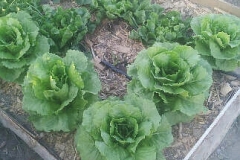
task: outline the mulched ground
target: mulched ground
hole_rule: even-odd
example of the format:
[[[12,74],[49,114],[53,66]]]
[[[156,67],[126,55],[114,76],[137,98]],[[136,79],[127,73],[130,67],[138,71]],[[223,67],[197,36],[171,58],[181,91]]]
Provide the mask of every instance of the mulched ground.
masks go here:
[[[167,160],[182,159],[208,126],[210,125],[214,118],[234,92],[240,86],[239,79],[219,73],[215,73],[214,77],[216,81],[213,85],[211,90],[210,97],[206,103],[211,111],[203,115],[197,116],[195,120],[189,123],[174,126],[173,129],[175,140],[172,146],[165,150]],[[128,39],[128,27],[126,23],[119,21],[105,21],[99,27],[93,35],[89,35],[85,40],[90,49],[92,49],[97,56],[102,59],[110,62],[123,70],[126,70],[126,66],[132,62],[138,52],[144,48],[140,43]],[[40,160],[41,158],[35,153],[20,139],[12,132],[0,125],[0,160]],[[108,67],[96,65],[96,69],[102,82],[103,89],[99,95],[103,100],[109,96],[123,96],[126,91],[127,78],[124,76],[114,72],[112,72]],[[73,144],[72,136],[74,133],[69,134],[55,133],[49,133],[35,132],[42,137],[41,141],[45,141],[49,146],[51,148],[55,150],[62,159],[67,160],[77,159]],[[8,83],[2,83],[0,79],[0,106],[8,106],[10,112],[17,112],[18,115],[23,115],[21,109],[21,94],[19,86]],[[196,15],[202,13],[208,13],[212,11],[205,8],[198,8],[198,6],[194,4],[188,3],[184,0],[176,0],[172,1],[160,0],[154,0],[162,5],[163,7],[170,10],[175,9],[179,10],[184,15]],[[22,123],[20,124],[27,124],[27,119],[18,120]],[[232,0],[233,4],[238,5],[240,2]],[[67,7],[70,3],[65,3]]]

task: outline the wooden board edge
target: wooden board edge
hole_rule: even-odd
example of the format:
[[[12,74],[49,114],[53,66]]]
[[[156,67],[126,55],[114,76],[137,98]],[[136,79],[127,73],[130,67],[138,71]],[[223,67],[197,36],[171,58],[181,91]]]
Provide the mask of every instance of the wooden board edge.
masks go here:
[[[235,120],[240,114],[240,88],[225,106],[213,122],[193,147],[188,153],[184,159],[185,160],[206,160],[213,152],[218,146],[221,142],[227,133],[231,126]]]
[[[224,11],[225,12],[232,14],[236,16],[240,17],[240,8],[224,1],[220,0],[190,0],[190,1],[195,3],[198,4],[208,7],[213,8],[211,9],[215,9],[217,8]]]

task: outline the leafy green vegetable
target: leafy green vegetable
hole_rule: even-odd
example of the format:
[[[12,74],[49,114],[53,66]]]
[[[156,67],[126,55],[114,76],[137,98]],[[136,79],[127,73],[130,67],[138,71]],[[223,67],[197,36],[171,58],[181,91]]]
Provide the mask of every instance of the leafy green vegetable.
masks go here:
[[[40,28],[40,32],[44,35],[50,39],[51,49],[50,51],[54,53],[59,52],[59,54],[65,53],[66,50],[71,49],[78,49],[77,46],[82,39],[83,39],[85,35],[88,31],[88,20],[89,22],[91,16],[90,15],[89,11],[85,8],[84,7],[80,8],[75,8],[63,9],[61,6],[56,9],[48,5],[43,5],[43,12],[44,16],[39,22]]]
[[[91,9],[96,15],[96,17],[100,18],[107,17],[111,19],[114,19],[121,18],[127,21],[132,27],[137,28],[139,24],[140,25],[144,24],[147,19],[149,14],[153,12],[160,13],[164,10],[164,9],[157,4],[151,4],[151,0],[141,0],[143,1],[135,0],[124,0],[120,1],[112,0],[94,0],[86,2],[85,1],[77,0],[77,1],[80,5],[85,4],[89,4]]]
[[[24,81],[23,88],[24,97],[23,98],[23,109],[30,114],[30,118],[37,130],[50,131],[69,131],[75,128],[78,123],[81,122],[81,118],[83,110],[88,107],[89,104],[97,100],[99,90],[101,89],[100,81],[97,76],[96,72],[94,72],[93,66],[87,59],[83,53],[78,51],[69,50],[64,58],[58,56],[50,53],[46,53],[41,57],[37,58],[35,62],[31,65]]]
[[[76,146],[80,154],[82,160],[147,160],[164,159],[162,152],[162,149],[169,145],[173,140],[171,132],[171,128],[165,118],[159,115],[153,102],[142,98],[139,98],[134,95],[127,95],[123,101],[117,100],[105,100],[94,103],[87,109],[83,112],[83,120],[75,136],[75,140]]]
[[[145,45],[151,45],[155,42],[177,42],[183,44],[191,43],[191,34],[192,34],[190,26],[190,20],[186,18],[186,20],[182,18],[179,12],[175,11],[168,12],[164,13],[164,9],[160,5],[156,4],[152,4],[150,0],[142,0],[144,1],[136,0],[124,0],[120,1],[112,0],[92,0],[91,6],[99,13],[102,15],[98,17],[103,17],[107,16],[108,18],[113,19],[121,18],[127,21],[133,28],[130,37],[134,39],[142,40]],[[79,1],[80,4],[86,4],[86,2]]]
[[[53,0],[53,3],[60,3],[60,0]]]
[[[202,16],[194,17],[191,22],[191,26],[193,30],[196,35],[195,40],[196,47],[195,47],[202,56],[204,58],[212,65],[213,69],[226,71],[230,71],[235,69],[240,66],[240,19],[232,15],[210,14]]]
[[[96,5],[97,1],[95,0],[75,0],[76,3],[82,6],[82,5]],[[94,3],[95,3],[96,4],[94,4]]]
[[[35,16],[32,15],[37,15],[41,14],[39,12],[40,4],[40,0],[1,0],[0,5],[0,17],[8,14],[13,12],[17,13],[19,11],[25,11],[29,13],[35,20]]]
[[[151,45],[156,42],[177,42],[181,44],[184,44],[191,43],[191,38],[190,33],[191,35],[190,26],[190,20],[184,20],[181,16],[179,12],[175,11],[171,11],[164,14],[160,14],[155,12],[152,12],[146,20],[146,23],[140,26],[137,30],[133,30],[131,33],[130,37],[134,39],[138,39],[142,40],[144,44],[149,45]]]
[[[137,56],[135,62],[128,67],[128,73],[133,79],[128,86],[128,93],[134,93],[138,95],[154,101],[161,116],[164,114],[171,120],[172,124],[190,119],[196,114],[205,110],[203,103],[206,97],[208,91],[212,83],[212,78],[211,76],[212,72],[211,67],[205,60],[201,59],[197,52],[192,47],[177,44],[165,43],[157,43],[149,48],[140,52]]]
[[[7,0],[0,3],[0,7],[2,8],[2,12],[0,12],[0,15],[4,15],[10,12],[26,11],[31,15],[40,29],[40,33],[48,38],[50,46],[50,52],[58,54],[62,56],[69,49],[79,49],[80,47],[79,43],[83,38],[88,31],[92,31],[95,27],[90,20],[91,16],[87,8],[83,7],[78,7],[65,9],[59,6],[57,7],[53,7],[49,5],[42,5],[39,0],[25,0],[27,1],[21,0],[16,1],[14,0]]]
[[[49,51],[49,45],[46,37],[39,35],[39,29],[32,19],[32,17],[27,13],[23,11],[20,11],[16,13],[11,13],[7,15],[0,18],[0,77],[5,80],[10,81],[17,82],[21,83],[31,62],[35,60],[38,56],[44,53]]]

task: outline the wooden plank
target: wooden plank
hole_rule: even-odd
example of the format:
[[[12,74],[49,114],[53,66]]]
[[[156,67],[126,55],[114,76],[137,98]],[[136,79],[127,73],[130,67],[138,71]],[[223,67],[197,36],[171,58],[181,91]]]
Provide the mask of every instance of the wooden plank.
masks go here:
[[[221,142],[224,137],[227,133],[232,124],[235,120],[240,114],[240,89],[239,89],[226,105],[216,118],[212,124],[210,126],[200,138],[187,155],[184,159],[185,160],[204,160],[208,158]]]
[[[0,108],[0,123],[2,123],[4,127],[8,128],[12,131],[26,143],[31,148],[37,153],[45,160],[45,159],[50,160],[57,160],[57,158],[50,153],[46,148],[39,143],[38,142],[34,137],[34,135],[29,132],[23,127],[19,124],[18,123],[18,122],[8,115],[5,111]]]
[[[240,8],[224,1],[220,0],[189,0],[195,3],[200,4],[207,7],[215,8],[219,8],[219,9],[229,13],[237,16],[240,17]]]

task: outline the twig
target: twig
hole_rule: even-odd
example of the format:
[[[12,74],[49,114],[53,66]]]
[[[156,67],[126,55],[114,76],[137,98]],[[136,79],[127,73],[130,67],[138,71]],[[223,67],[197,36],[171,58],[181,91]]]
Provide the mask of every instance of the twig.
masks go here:
[[[209,94],[209,96],[207,100],[207,103],[210,103],[212,96],[212,89]]]
[[[182,123],[180,121],[179,126],[179,132],[178,135],[179,133],[179,138],[182,139]]]
[[[101,70],[105,69],[104,68],[100,63],[101,63],[101,60],[95,53],[92,46],[93,46],[93,44],[86,36],[85,40],[86,42],[89,46],[91,50],[91,52],[93,59],[95,67],[96,67]]]
[[[209,94],[209,96],[207,100],[207,106],[209,110],[212,110],[214,107],[214,103],[211,101],[212,97],[212,92],[213,94],[212,89]],[[213,87],[210,88],[213,89]]]
[[[221,99],[219,95],[219,92],[216,87],[215,85],[214,89],[215,89],[218,100],[219,102]]]
[[[74,156],[74,160],[78,159],[77,158],[77,151],[75,147],[74,148],[74,152],[75,150]]]
[[[229,100],[233,97],[236,92],[237,91],[234,90],[230,91],[230,92],[227,97],[223,103],[225,106]]]

